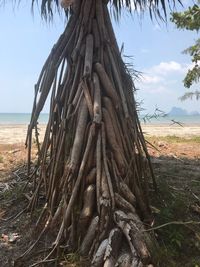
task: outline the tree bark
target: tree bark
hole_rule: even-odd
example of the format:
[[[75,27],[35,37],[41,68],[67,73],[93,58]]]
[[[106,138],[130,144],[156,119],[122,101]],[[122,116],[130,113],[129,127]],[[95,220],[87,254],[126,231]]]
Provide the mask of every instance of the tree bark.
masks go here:
[[[151,213],[148,200],[145,193],[147,189],[146,178],[147,171],[142,170],[144,158],[148,156],[137,115],[133,93],[134,86],[120,55],[115,38],[106,3],[101,0],[84,0],[75,2],[76,8],[71,16],[64,32],[52,50],[41,73],[37,86],[40,93],[36,98],[27,137],[29,152],[31,148],[32,129],[36,126],[39,114],[43,107],[49,92],[52,91],[49,120],[44,140],[40,149],[38,163],[35,167],[37,171],[37,186],[29,205],[34,209],[37,205],[37,199],[40,193],[45,196],[45,215],[40,217],[48,223],[49,232],[53,230],[57,235],[53,244],[52,254],[68,243],[68,251],[80,251],[81,255],[90,259],[90,266],[110,267],[115,266],[146,266],[151,263],[151,256],[150,249],[141,219],[147,223],[151,221]]]

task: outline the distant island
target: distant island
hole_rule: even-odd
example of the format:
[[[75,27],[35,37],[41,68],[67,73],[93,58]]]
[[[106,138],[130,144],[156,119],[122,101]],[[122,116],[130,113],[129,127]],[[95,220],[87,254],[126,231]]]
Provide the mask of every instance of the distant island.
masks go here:
[[[171,111],[166,115],[175,116],[181,116],[194,115],[192,116],[196,115],[200,115],[200,113],[197,111],[188,112],[188,111],[179,107],[172,107]]]

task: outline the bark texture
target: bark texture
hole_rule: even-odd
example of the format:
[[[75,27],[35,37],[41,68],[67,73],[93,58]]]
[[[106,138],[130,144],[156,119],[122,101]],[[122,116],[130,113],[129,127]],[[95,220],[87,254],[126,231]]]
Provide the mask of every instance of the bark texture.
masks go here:
[[[81,255],[90,259],[90,266],[110,267],[115,266],[146,266],[151,263],[149,247],[149,240],[145,233],[142,219],[147,223],[152,219],[148,201],[147,167],[151,168],[143,136],[139,122],[133,93],[134,85],[119,52],[108,11],[106,1],[98,0],[76,0],[73,5],[73,12],[65,30],[53,48],[43,68],[35,88],[35,99],[33,107],[32,118],[28,129],[27,142],[29,154],[29,173],[30,169],[32,138],[32,131],[37,129],[37,120],[49,94],[51,94],[50,115],[44,139],[41,146],[37,144],[39,148],[38,161],[32,176],[35,181],[35,189],[28,207],[32,211],[37,207],[41,194],[45,199],[45,206],[37,224],[45,224],[42,235],[48,230],[56,235],[51,253],[44,259],[47,260],[63,246],[69,251],[75,251],[79,250]]]

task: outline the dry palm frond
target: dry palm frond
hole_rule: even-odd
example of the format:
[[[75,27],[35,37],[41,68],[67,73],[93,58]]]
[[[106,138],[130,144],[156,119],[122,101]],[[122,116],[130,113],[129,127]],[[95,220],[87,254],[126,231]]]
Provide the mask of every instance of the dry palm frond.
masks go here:
[[[200,91],[197,90],[193,92],[188,92],[186,93],[182,96],[180,98],[181,101],[184,101],[188,99],[192,99],[193,97],[197,99],[195,100],[199,100],[200,98]]]
[[[131,14],[136,11],[137,12],[142,12],[146,10],[149,10],[150,17],[153,18],[153,15],[157,15],[160,18],[166,17],[167,13],[167,6],[169,6],[171,10],[175,5],[177,1],[180,5],[181,4],[182,0],[166,0],[114,0],[107,0],[107,2],[110,2],[111,8],[115,15],[116,19],[119,19],[122,10],[124,9],[128,10]],[[32,7],[36,4],[40,6],[41,14],[44,19],[52,19],[55,11],[60,12],[60,1],[58,0],[32,0]],[[70,7],[65,9],[66,16],[70,16],[69,15],[72,11],[71,6],[67,6]],[[1,0],[0,2],[2,2],[5,0]]]

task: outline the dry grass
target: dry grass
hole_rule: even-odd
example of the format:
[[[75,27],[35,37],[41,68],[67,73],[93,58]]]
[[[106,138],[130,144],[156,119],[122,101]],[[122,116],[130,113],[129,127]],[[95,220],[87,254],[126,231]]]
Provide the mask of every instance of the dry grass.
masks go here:
[[[152,194],[151,198],[155,219],[154,227],[171,221],[199,221],[200,214],[194,212],[191,208],[192,205],[200,205],[194,195],[200,198],[200,150],[198,155],[195,150],[198,140],[194,139],[188,142],[184,139],[170,138],[160,139],[156,138],[150,139],[156,144],[161,141],[167,143],[167,147],[160,146],[157,157],[153,157],[153,165],[158,184],[159,191],[159,195]],[[165,267],[200,267],[200,230],[198,225],[169,225],[155,231],[156,236],[160,246],[156,248],[156,266]],[[15,243],[8,246],[1,240],[0,265],[4,267],[9,267],[12,259],[20,255],[27,247],[28,242],[34,239],[32,232],[34,228],[31,222],[29,214],[24,213],[17,221],[11,222],[4,222],[0,221],[1,233],[8,233],[17,232],[21,236],[20,240]],[[0,194],[1,203],[0,218],[12,215],[22,210],[27,201],[22,192],[20,186],[10,186],[8,190]],[[2,176],[4,173],[4,181],[10,185],[16,178],[12,173],[14,165],[25,161],[26,150],[19,151],[19,146],[13,147],[1,148],[1,155],[6,168],[4,172],[1,171]],[[63,254],[62,257],[63,266],[69,267],[82,266],[77,252],[72,254]],[[181,154],[183,150],[186,152],[184,156]],[[149,150],[152,155],[153,149]],[[173,157],[170,153],[177,156]],[[38,216],[34,215],[34,218]]]

